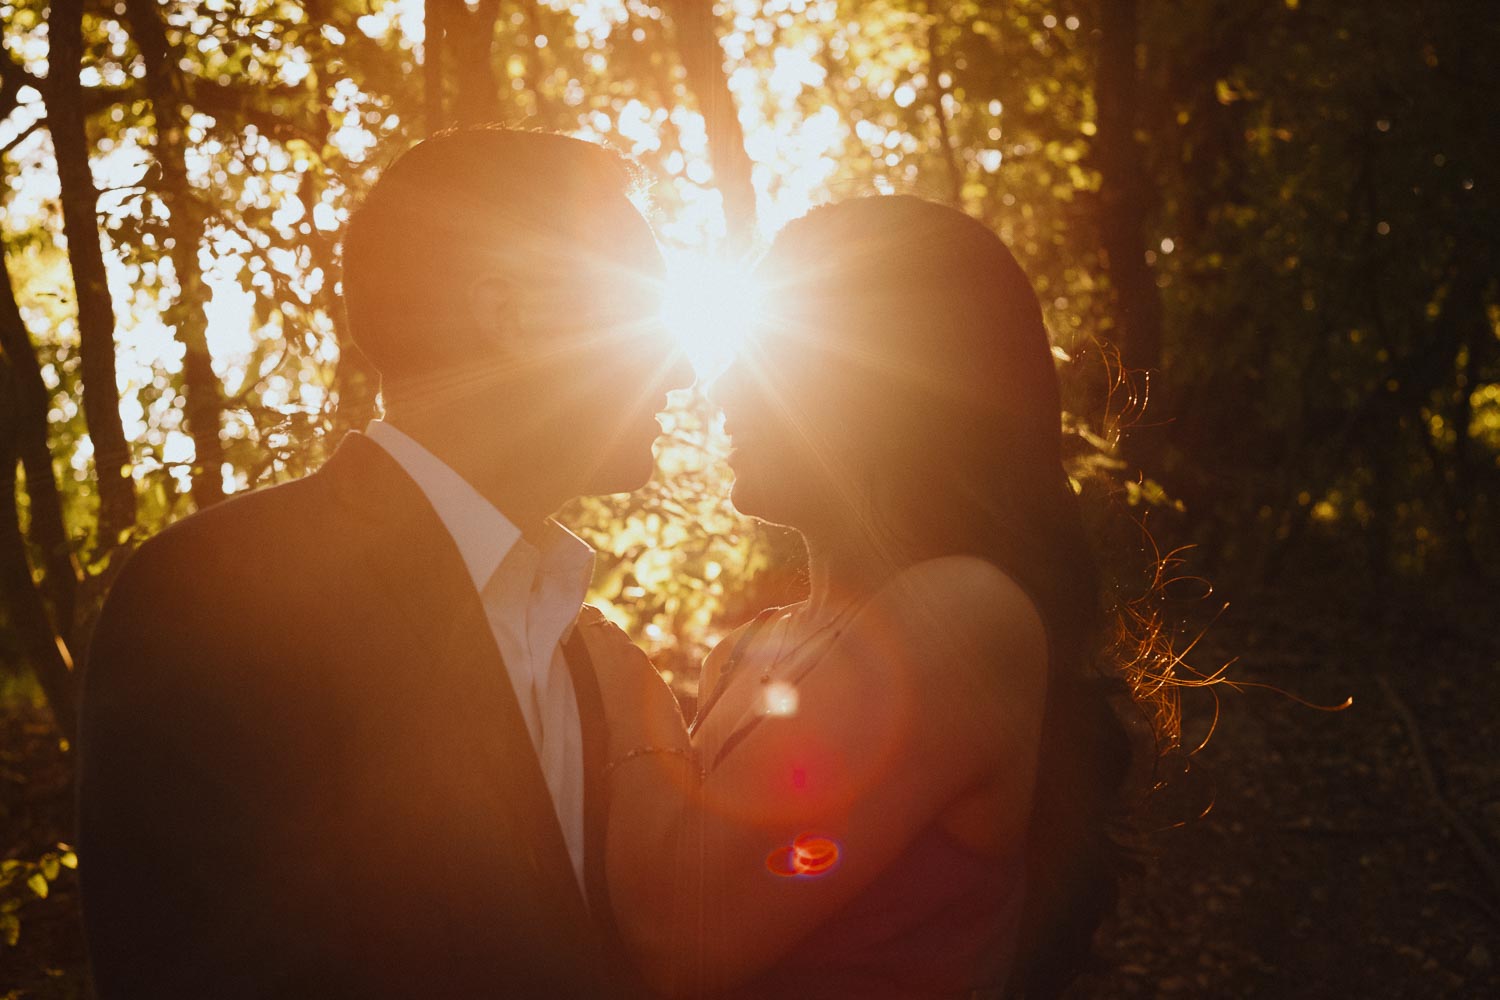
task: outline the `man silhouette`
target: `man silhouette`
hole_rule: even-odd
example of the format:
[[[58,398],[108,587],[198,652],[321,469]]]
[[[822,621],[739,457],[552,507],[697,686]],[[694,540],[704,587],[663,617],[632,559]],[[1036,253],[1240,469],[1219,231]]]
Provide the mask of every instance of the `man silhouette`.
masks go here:
[[[101,997],[327,997],[602,996],[626,990],[615,952],[603,875],[603,805],[595,781],[605,740],[592,668],[572,627],[589,578],[593,552],[547,517],[572,495],[634,490],[649,477],[662,392],[688,375],[655,320],[662,261],[649,227],[629,200],[633,174],[619,157],[596,145],[556,135],[482,128],[441,133],[413,147],[385,172],[351,222],[344,249],[344,291],[352,336],[381,374],[386,418],[346,438],[321,470],[301,480],[234,499],[177,523],[141,547],[123,570],[101,615],[84,680],[79,789],[82,908],[95,984]]]

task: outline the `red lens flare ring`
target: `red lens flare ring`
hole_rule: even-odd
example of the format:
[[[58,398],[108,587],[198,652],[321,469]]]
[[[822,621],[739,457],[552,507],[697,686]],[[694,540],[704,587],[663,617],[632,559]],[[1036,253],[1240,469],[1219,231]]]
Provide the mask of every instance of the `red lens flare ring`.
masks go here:
[[[774,849],[766,858],[766,868],[773,874],[783,877],[815,877],[825,874],[836,866],[840,856],[840,846],[832,839],[811,834],[802,834],[795,838],[791,846]]]

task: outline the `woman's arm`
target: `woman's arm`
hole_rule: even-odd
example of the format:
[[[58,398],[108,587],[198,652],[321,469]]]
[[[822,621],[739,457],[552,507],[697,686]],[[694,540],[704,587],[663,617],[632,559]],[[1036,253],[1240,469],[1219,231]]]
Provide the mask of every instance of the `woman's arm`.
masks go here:
[[[1046,643],[1034,606],[1008,577],[979,559],[950,557],[908,569],[872,601],[799,684],[796,714],[766,718],[703,780],[691,761],[675,753],[643,753],[623,761],[610,772],[609,879],[621,931],[651,985],[669,994],[680,995],[728,989],[771,963],[861,891],[960,795],[982,782],[1000,782],[1019,831],[1024,829],[1046,683]],[[614,761],[641,744],[687,748],[686,730],[667,727],[668,706],[658,698],[636,697],[641,660],[615,654],[601,668],[606,697],[636,717],[611,717]],[[803,859],[816,874],[782,874],[795,841],[809,836],[828,843]]]

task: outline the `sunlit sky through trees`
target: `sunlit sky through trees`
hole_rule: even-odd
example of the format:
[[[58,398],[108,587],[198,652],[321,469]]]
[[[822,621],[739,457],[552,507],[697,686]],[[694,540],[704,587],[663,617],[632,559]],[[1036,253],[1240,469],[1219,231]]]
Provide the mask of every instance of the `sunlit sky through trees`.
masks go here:
[[[562,85],[562,101],[573,110],[573,132],[647,159],[662,147],[664,130],[674,133],[677,148],[651,165],[671,191],[671,198],[652,197],[648,207],[676,278],[666,297],[669,322],[702,373],[721,369],[748,328],[743,270],[715,255],[726,229],[721,199],[713,184],[703,117],[690,106],[651,106],[639,98],[587,92],[576,78]],[[769,72],[746,61],[747,50],[767,46],[777,22],[832,23],[838,4],[789,0],[764,4],[737,0],[722,43],[731,67],[727,79],[739,105],[758,203],[758,231],[763,239],[825,197],[851,129],[830,105],[808,115],[797,104],[805,87],[823,85],[827,72],[818,58],[824,44],[815,29],[792,43],[769,46]],[[320,196],[310,204],[303,201],[301,174],[320,167],[304,141],[272,141],[251,128],[240,144],[255,175],[238,181],[240,206],[267,211],[273,244],[263,250],[270,267],[246,287],[242,279],[256,241],[234,227],[209,225],[200,257],[209,294],[207,335],[216,371],[227,385],[241,384],[261,342],[283,336],[278,319],[257,325],[253,302],[257,289],[280,285],[308,300],[332,277],[292,249],[274,246],[278,234],[340,231],[353,201],[337,177],[324,178]],[[117,251],[106,255],[118,316],[119,371],[127,438],[140,441],[159,432],[133,393],[180,362],[182,350],[160,311],[176,290],[169,260],[128,265]],[[415,124],[375,109],[375,100],[350,77],[322,81],[343,123],[326,137],[352,170],[385,163],[394,152],[387,137],[410,136]],[[153,160],[151,129],[139,124],[99,143],[93,163],[106,229],[112,215],[138,215]],[[42,225],[59,189],[47,132],[37,128],[10,152],[19,165],[5,223],[13,232]],[[606,43],[632,19],[624,0],[551,1],[544,5],[571,14],[575,45],[590,65],[603,62]],[[423,0],[376,1],[353,25],[370,40],[407,49],[419,63],[424,47]],[[189,128],[188,173],[195,188],[219,192],[236,166],[225,162],[226,142],[210,135],[213,117],[197,111]],[[84,68],[84,86],[115,87],[144,72],[139,60],[129,63],[129,35],[119,23],[106,22],[109,55],[121,60]],[[265,81],[270,86],[297,86],[314,70],[307,45],[278,46]],[[298,4],[231,4],[209,0],[200,7],[206,13],[231,11],[253,36],[257,13],[295,21],[301,16]],[[40,77],[48,71],[45,25],[6,36],[13,54]],[[323,406],[327,386],[311,378],[286,382],[264,402],[293,409]],[[26,87],[17,110],[0,127],[0,145],[8,144],[42,117],[41,95]],[[190,461],[192,440],[179,429],[166,429],[159,450],[163,463]],[[318,360],[331,363],[338,356],[328,319],[315,315]],[[195,38],[206,65],[219,47],[206,22],[182,24]],[[896,129],[879,136],[895,165],[898,147],[918,141]],[[323,25],[317,35],[334,47],[349,41],[337,27]],[[897,104],[910,103],[910,85],[886,87]],[[88,441],[82,438],[72,460],[79,469],[89,456]],[[538,34],[529,40],[541,54],[557,41]],[[48,274],[46,284],[64,286],[66,274]],[[174,473],[185,490],[187,471],[180,466]]]
[[[960,209],[1005,242],[1037,296],[1056,363],[1064,463],[1119,630],[1105,654],[1143,667],[1141,685],[1167,692],[1149,721],[1191,750],[1220,719],[1215,687],[1233,682],[1215,763],[1234,761],[1222,837],[1270,851],[1221,851],[1123,908],[1117,972],[1082,994],[1110,998],[1186,975],[1217,996],[1259,981],[1266,996],[1373,995],[1407,981],[1415,994],[1492,995],[1497,966],[1474,947],[1485,914],[1459,899],[1406,908],[1346,906],[1348,886],[1407,882],[1413,900],[1468,871],[1418,817],[1372,866],[1347,840],[1422,797],[1407,752],[1425,753],[1452,800],[1442,824],[1490,809],[1488,717],[1500,524],[1500,131],[1493,127],[1500,29],[1492,0],[66,0],[0,0],[0,472],[0,711],[7,708],[0,810],[22,835],[0,870],[0,969],[35,966],[19,993],[66,997],[89,992],[67,838],[74,711],[100,607],[131,554],[171,525],[237,495],[313,475],[350,434],[380,414],[377,375],[353,344],[338,285],[340,246],[352,210],[396,155],[442,127],[493,122],[604,141],[641,166],[639,199],[669,264],[661,317],[707,377],[738,355],[741,409],[725,418],[710,395],[678,390],[658,417],[654,475],[633,492],[575,498],[555,514],[599,553],[587,598],[644,649],[689,711],[708,650],[758,613],[808,596],[807,552],[798,533],[738,512],[733,468],[750,469],[756,414],[800,432],[856,388],[876,332],[909,346],[935,340],[923,299],[889,287],[905,329],[870,329],[868,302],[818,302],[823,331],[798,327],[787,288],[756,288],[746,273],[777,232],[815,206],[873,194],[913,194]],[[964,467],[951,483],[890,464],[923,493],[891,510],[873,476],[837,476],[853,513],[898,534],[907,515],[958,528],[944,501],[1012,471]],[[1305,885],[1326,888],[1303,920],[1373,944],[1350,961],[1259,933]],[[832,435],[870,461],[902,430],[948,432],[883,395]],[[1325,706],[1354,694],[1357,709],[1323,721],[1294,710],[1243,711],[1265,682]],[[791,843],[765,860],[778,875],[837,860],[815,843]],[[1187,890],[1246,917],[1239,939],[1180,900]],[[1003,427],[974,423],[930,457],[984,452],[947,444],[1004,443]],[[484,445],[491,427],[454,411],[431,431]],[[883,246],[897,275],[926,246],[900,232]],[[583,445],[604,447],[611,431],[568,417]],[[334,627],[341,597],[293,590],[287,600],[325,602]],[[1211,769],[1178,786],[1176,759],[1165,778],[1194,800]],[[772,713],[799,710],[788,691],[767,688]],[[829,470],[784,461],[781,479]],[[986,420],[1012,412],[995,386]],[[806,273],[789,276],[802,289],[834,287]],[[1186,635],[1161,662],[1146,652]]]
[[[1492,70],[1472,41],[1475,4],[1348,5],[1259,0],[1081,4],[1070,0],[719,0],[306,0],[111,0],[80,5],[1,0],[0,160],[6,265],[24,330],[6,350],[33,353],[32,463],[17,492],[19,522],[30,531],[32,474],[59,515],[35,553],[69,550],[86,569],[223,495],[304,475],[375,411],[371,376],[347,342],[336,285],[342,227],[381,167],[436,126],[490,120],[598,139],[637,159],[646,176],[642,200],[671,267],[663,316],[705,375],[723,367],[775,298],[745,283],[743,266],[790,220],[824,202],[873,193],[909,192],[963,208],[1007,242],[1037,291],[1058,361],[1071,475],[1112,480],[1132,503],[1227,527],[1210,540],[1254,575],[1275,566],[1267,553],[1324,531],[1391,534],[1369,557],[1410,567],[1483,549],[1500,439],[1499,313],[1492,296],[1494,149],[1475,121]],[[722,427],[680,408],[667,416],[653,490],[594,509],[591,542],[620,556],[618,573],[597,585],[641,605],[641,627],[700,629],[735,596],[723,584],[770,563],[728,505]],[[49,26],[62,16],[82,35],[73,130],[45,118],[43,90],[72,76],[49,67]],[[115,377],[123,435],[86,413],[85,303],[118,364],[91,391]],[[108,293],[73,287],[94,270],[66,237],[96,220]],[[168,56],[149,74],[141,28],[159,20]],[[702,589],[691,601],[651,603],[674,580]],[[105,486],[114,487],[115,518],[101,530]],[[1150,379],[1119,380],[1122,365]]]

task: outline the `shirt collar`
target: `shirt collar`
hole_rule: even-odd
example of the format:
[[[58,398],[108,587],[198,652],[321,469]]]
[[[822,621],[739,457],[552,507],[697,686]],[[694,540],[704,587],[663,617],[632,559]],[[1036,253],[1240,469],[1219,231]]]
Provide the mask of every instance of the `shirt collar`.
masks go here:
[[[421,489],[458,548],[476,589],[482,592],[507,555],[522,539],[521,531],[506,516],[454,470],[418,442],[388,422],[375,420],[366,427],[365,434],[388,452]],[[565,574],[570,581],[581,580],[578,586],[580,603],[591,575],[594,549],[549,517],[540,540],[540,572],[547,574]]]
[[[554,519],[548,518],[544,524],[540,547],[539,574],[556,579],[560,588],[576,590],[578,602],[581,606],[592,578],[596,552],[591,546]]]
[[[571,636],[575,622],[592,578],[596,552],[589,545],[550,517],[543,526],[538,573],[542,591],[556,610],[555,626],[559,631],[559,641],[565,641]]]

